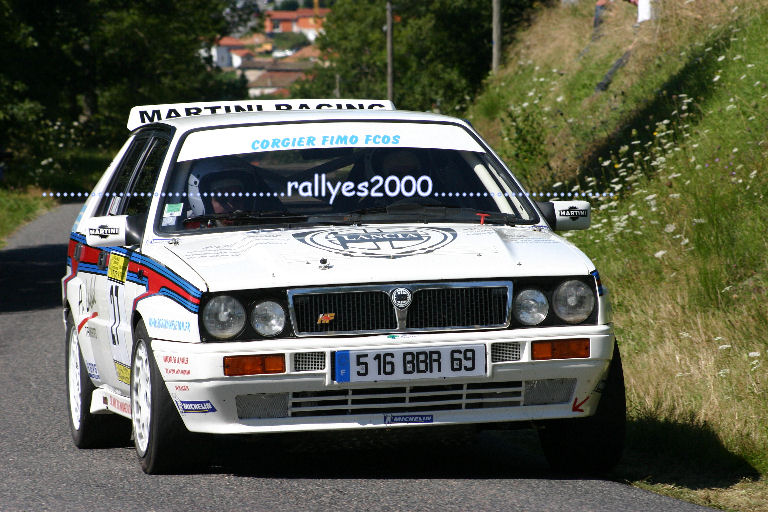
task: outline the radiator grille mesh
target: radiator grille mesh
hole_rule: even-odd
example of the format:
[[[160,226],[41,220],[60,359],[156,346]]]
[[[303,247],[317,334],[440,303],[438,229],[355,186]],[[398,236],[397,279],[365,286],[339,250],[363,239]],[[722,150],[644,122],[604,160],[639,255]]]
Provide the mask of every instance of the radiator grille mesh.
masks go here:
[[[326,364],[325,352],[306,352],[304,353],[295,353],[293,356],[294,371],[300,372],[325,370]]]
[[[503,342],[501,343],[492,343],[491,348],[491,352],[492,362],[518,361],[521,357],[520,343],[516,342]]]
[[[576,385],[576,378],[560,378],[558,379],[550,379],[526,381],[525,386],[525,405],[542,405],[569,402]]]
[[[280,418],[288,417],[288,393],[268,393],[264,394],[258,394],[240,395],[236,396],[236,405],[238,418],[243,419],[247,418],[251,419]]]
[[[500,326],[505,324],[507,313],[507,299],[508,291],[506,287],[466,287],[464,288],[435,288],[420,290],[414,293],[413,303],[408,310],[407,327],[416,329],[423,328],[464,327],[479,327]]]

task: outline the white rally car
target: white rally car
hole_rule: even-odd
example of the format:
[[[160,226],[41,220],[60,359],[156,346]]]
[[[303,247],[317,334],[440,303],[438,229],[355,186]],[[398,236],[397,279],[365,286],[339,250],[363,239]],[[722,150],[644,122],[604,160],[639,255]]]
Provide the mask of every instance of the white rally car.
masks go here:
[[[536,203],[469,123],[440,115],[395,110],[390,102],[365,100],[290,100],[175,104],[133,108],[128,125],[131,135],[87,200],[72,229],[62,290],[66,330],[69,419],[75,445],[86,448],[133,437],[142,468],[149,473],[172,471],[187,461],[198,434],[247,434],[378,429],[427,429],[451,425],[495,428],[534,424],[552,467],[569,470],[605,470],[617,462],[622,451],[625,423],[624,381],[606,291],[591,260],[552,231],[589,227],[590,209],[587,200],[566,200]]]

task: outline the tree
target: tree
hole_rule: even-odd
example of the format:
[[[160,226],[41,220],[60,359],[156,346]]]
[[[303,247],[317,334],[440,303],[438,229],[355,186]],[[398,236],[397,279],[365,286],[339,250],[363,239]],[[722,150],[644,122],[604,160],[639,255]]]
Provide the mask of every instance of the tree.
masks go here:
[[[80,133],[89,135],[86,143],[113,147],[125,138],[125,122],[130,108],[138,104],[240,98],[247,96],[245,80],[216,69],[201,55],[219,35],[246,24],[258,12],[255,0],[182,0],[171,2],[156,0],[78,0],[56,1],[0,0],[0,28],[5,36],[0,56],[0,145],[8,147],[17,158],[14,168],[24,170],[17,159],[32,154],[38,159],[45,158],[50,148],[35,147],[33,142],[44,127],[40,120],[57,120],[67,126],[76,121]],[[35,123],[21,123],[34,118]]]
[[[491,56],[491,0],[401,0],[396,3],[394,33],[395,102],[398,108],[420,110],[438,109],[443,112],[462,110],[489,73]],[[323,33],[316,42],[330,66],[316,66],[310,78],[295,84],[293,95],[305,97],[327,97],[332,95],[338,83],[340,97],[386,98],[385,5],[384,0],[337,0],[326,20]],[[502,14],[508,30],[513,29],[533,2],[529,0],[507,0]]]

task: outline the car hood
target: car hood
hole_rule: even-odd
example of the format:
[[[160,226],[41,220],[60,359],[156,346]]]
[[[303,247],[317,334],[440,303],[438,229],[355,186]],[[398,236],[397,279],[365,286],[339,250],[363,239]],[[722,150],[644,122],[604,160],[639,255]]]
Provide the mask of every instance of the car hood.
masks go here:
[[[172,267],[185,263],[202,278],[210,292],[258,288],[446,280],[503,278],[544,275],[549,276],[584,275],[594,269],[590,260],[577,248],[545,227],[451,224],[388,224],[382,225],[317,227],[302,229],[270,229],[193,235],[170,239],[154,239],[151,244],[151,256]]]

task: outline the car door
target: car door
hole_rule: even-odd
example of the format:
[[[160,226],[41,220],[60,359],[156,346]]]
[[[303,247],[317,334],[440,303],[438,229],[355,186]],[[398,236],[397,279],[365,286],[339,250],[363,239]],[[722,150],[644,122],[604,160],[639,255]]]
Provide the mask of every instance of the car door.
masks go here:
[[[141,273],[129,273],[128,269],[132,254],[141,250],[139,245],[101,248],[98,259],[98,272],[95,276],[95,295],[97,316],[92,323],[97,332],[97,341],[93,348],[103,382],[125,392],[129,390],[132,341],[132,329],[131,322],[134,298],[145,291]],[[169,136],[161,132],[150,131],[137,135],[115,174],[95,212],[95,216],[125,215],[134,216],[140,219],[140,223],[145,224],[157,180],[170,140]]]

